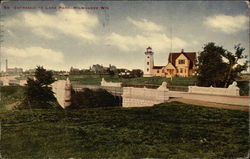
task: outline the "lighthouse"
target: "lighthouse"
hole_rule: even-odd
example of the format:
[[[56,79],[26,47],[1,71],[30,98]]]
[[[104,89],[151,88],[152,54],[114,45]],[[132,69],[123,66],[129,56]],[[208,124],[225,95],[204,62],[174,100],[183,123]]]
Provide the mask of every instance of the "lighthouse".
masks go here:
[[[144,73],[144,77],[151,77],[153,76],[153,72],[154,62],[153,56],[154,52],[153,54],[152,49],[153,48],[150,47],[146,48],[145,57]]]

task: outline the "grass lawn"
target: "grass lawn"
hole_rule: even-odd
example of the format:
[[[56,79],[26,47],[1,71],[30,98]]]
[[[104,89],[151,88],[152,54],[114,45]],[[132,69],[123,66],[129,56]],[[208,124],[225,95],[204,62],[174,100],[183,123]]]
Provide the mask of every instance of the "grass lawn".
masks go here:
[[[160,77],[148,77],[130,78],[119,78],[116,76],[112,77],[108,75],[70,75],[70,80],[74,83],[83,84],[96,85],[100,85],[102,77],[103,79],[104,77],[106,81],[118,82],[122,82],[125,84],[146,84],[161,85],[163,81],[165,81],[170,85],[181,86],[185,86],[194,85],[196,81],[197,80],[193,77],[175,77],[171,80],[170,78]]]
[[[246,156],[249,148],[249,126],[248,128],[249,119],[248,112],[220,109],[195,106],[176,102],[160,104],[154,107],[125,109],[120,107],[112,108],[95,108],[76,110],[40,110],[4,111],[0,112],[1,126],[1,134],[0,151],[3,158],[68,158],[72,157],[77,158],[176,158],[227,158],[227,159]]]
[[[20,86],[1,86],[0,89],[0,99],[1,97],[0,104],[0,111],[3,110],[7,109],[11,109],[16,105],[18,105],[24,97],[25,88]]]
[[[145,84],[154,85],[160,85],[165,81],[167,82],[169,86],[181,86],[186,87],[186,91],[188,89],[187,86],[191,86],[196,85],[196,81],[197,82],[195,77],[173,77],[172,80],[170,78],[160,77],[149,77],[129,78],[119,78],[116,76],[112,77],[108,75],[70,75],[69,77],[72,83],[75,84],[95,85],[100,85],[102,78],[105,78],[106,81],[111,82],[109,81],[116,82],[121,82],[124,84],[132,84],[137,85],[137,84],[141,85]],[[240,89],[240,95],[243,96],[249,96],[249,81],[238,81],[238,86]],[[64,77],[58,77],[58,79],[62,79],[66,77]],[[172,90],[176,91],[176,90],[170,87],[169,89]],[[177,89],[177,91],[182,91],[183,87],[181,90]]]

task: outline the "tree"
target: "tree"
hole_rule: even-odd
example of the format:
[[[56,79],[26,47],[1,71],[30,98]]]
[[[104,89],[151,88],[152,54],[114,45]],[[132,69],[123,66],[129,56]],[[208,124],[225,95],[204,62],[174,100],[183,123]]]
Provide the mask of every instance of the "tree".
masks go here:
[[[245,63],[243,65],[238,63],[240,59],[244,59],[248,57],[245,55],[243,55],[243,50],[244,52],[245,48],[242,48],[239,43],[238,45],[235,45],[235,54],[232,53],[227,51],[228,52],[224,52],[226,53],[221,55],[226,58],[228,61],[227,71],[225,77],[224,83],[224,87],[229,87],[227,86],[231,83],[238,77],[239,73],[247,69],[247,61],[245,61]]]
[[[34,79],[28,78],[27,83],[27,85],[25,93],[25,98],[20,108],[50,108],[56,100],[52,91],[52,89],[50,86],[55,80],[53,79],[53,75],[51,71],[48,71],[41,66],[38,66],[36,69]]]
[[[108,74],[112,77],[114,77],[115,73],[114,71],[109,68],[107,70]]]
[[[236,79],[242,71],[246,69],[246,64],[242,65],[238,63],[238,60],[246,57],[243,54],[244,49],[240,47],[240,45],[235,46],[236,51],[235,54],[232,53],[226,50],[221,46],[216,46],[213,42],[206,44],[203,51],[199,54],[198,59],[197,80],[199,86],[211,86],[211,85],[215,87],[226,87],[234,81],[236,80]]]
[[[131,77],[133,78],[142,77],[143,75],[143,71],[139,69],[133,69],[131,72]]]

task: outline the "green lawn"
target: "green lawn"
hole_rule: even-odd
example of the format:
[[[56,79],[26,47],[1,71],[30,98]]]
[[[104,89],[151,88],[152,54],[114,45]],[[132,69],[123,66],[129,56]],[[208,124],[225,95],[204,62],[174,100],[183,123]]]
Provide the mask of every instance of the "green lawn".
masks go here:
[[[20,103],[24,97],[24,93],[25,91],[24,87],[18,86],[1,86],[0,89],[0,98],[1,96],[0,105],[0,111],[3,110],[8,109],[12,109],[12,108]]]
[[[111,82],[109,81],[116,82],[122,82],[123,84],[142,85],[146,84],[147,85],[160,85],[163,83],[162,82],[166,81],[170,87],[169,88],[170,90],[177,91],[186,91],[189,89],[186,87],[196,85],[196,78],[194,77],[173,77],[172,79],[163,77],[152,77],[126,78],[118,78],[117,76],[111,77],[108,75],[70,75],[70,79],[73,84],[77,84],[94,85],[100,85],[101,83],[102,78],[105,78],[106,81]],[[238,86],[240,89],[240,95],[243,96],[249,96],[249,81],[240,81],[238,82]],[[58,79],[62,79],[66,77],[64,77],[58,77]],[[176,88],[176,86],[180,86],[180,88]]]
[[[1,125],[1,134],[0,151],[3,158],[68,158],[72,157],[77,158],[176,158],[227,158],[227,159],[246,156],[249,148],[249,126],[248,128],[249,119],[248,112],[221,109],[202,107],[174,102],[172,103],[165,103],[154,107],[142,108],[134,108],[126,109],[118,107],[114,108],[98,108],[75,110],[41,110],[3,111],[0,113]]]
[[[172,78],[172,81],[170,78],[160,77],[150,77],[144,78],[146,77],[132,78],[119,78],[116,76],[112,77],[108,75],[70,75],[70,79],[73,83],[84,84],[96,85],[100,85],[101,79],[104,78],[105,78],[106,81],[118,82],[122,82],[125,84],[146,84],[161,85],[163,81],[165,81],[170,85],[181,86],[185,86],[194,85],[196,81],[197,80],[193,77],[176,77]]]

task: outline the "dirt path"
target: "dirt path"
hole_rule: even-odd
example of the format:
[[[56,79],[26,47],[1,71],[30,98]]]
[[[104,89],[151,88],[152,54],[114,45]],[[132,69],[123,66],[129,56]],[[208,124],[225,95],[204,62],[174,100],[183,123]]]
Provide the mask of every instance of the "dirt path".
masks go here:
[[[170,100],[172,101],[176,101],[184,103],[196,105],[210,107],[223,108],[227,109],[240,110],[245,111],[249,111],[249,107],[248,106],[244,106],[230,105],[217,103],[209,102],[198,100],[187,99],[181,98],[174,98]]]

